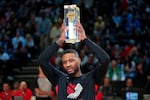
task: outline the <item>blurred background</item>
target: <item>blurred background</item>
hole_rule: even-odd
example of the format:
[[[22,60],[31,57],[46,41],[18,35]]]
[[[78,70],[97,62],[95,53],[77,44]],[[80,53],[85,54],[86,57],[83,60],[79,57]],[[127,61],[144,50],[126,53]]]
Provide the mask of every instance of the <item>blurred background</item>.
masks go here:
[[[102,92],[103,96],[111,96],[116,97],[123,98],[124,95],[119,91],[124,91],[126,87],[128,79],[131,79],[133,88],[139,93],[141,99],[144,94],[150,94],[149,86],[150,74],[150,27],[150,5],[149,0],[17,0],[1,0],[0,3],[0,90],[2,91],[3,83],[8,82],[12,85],[15,81],[19,81],[19,82],[23,80],[27,82],[28,86],[33,92],[34,95],[34,90],[32,82],[38,74],[38,63],[37,59],[40,54],[47,46],[56,41],[60,34],[60,29],[63,18],[63,8],[64,4],[77,4],[80,8],[81,15],[80,19],[82,24],[86,31],[86,35],[100,46],[105,49],[111,58],[108,69],[107,74],[99,90]],[[75,45],[76,48],[78,48],[81,59],[82,59],[81,66],[83,73],[88,71],[92,69],[98,62],[97,58],[89,52],[88,52],[87,48],[82,45]],[[61,63],[59,54],[65,49],[63,48],[58,50],[57,54],[54,55],[50,60],[53,64],[59,67],[60,63]],[[103,89],[105,85],[105,81],[109,83],[113,88]]]

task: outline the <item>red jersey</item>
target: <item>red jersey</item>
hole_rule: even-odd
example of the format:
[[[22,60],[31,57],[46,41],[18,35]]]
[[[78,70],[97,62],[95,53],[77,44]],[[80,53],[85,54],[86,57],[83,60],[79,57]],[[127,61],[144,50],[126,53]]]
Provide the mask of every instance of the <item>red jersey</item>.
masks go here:
[[[16,94],[16,96],[22,96],[24,100],[31,100],[32,95],[32,91],[31,90],[27,88],[25,91],[19,90],[18,91]]]
[[[3,91],[0,93],[0,99],[3,100],[12,100],[12,91],[11,90],[7,93]]]
[[[18,91],[20,90],[14,91],[13,89],[12,94],[12,96],[17,96],[18,95]]]

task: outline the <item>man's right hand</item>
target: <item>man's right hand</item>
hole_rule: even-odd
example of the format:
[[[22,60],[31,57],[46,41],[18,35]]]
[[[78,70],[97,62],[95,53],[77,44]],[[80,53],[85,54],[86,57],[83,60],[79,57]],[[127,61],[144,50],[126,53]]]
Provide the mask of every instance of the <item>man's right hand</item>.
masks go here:
[[[60,36],[58,40],[56,42],[60,47],[63,46],[63,45],[65,41],[65,30],[66,28],[63,21],[61,28],[61,31]]]

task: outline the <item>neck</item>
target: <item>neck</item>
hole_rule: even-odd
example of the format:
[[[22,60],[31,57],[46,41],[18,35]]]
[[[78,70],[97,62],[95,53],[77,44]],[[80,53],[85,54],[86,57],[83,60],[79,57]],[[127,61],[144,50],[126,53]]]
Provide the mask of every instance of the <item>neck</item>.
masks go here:
[[[8,95],[9,91],[4,91],[6,95],[7,93]]]
[[[81,71],[79,71],[72,76],[74,77],[78,77],[82,76],[82,75]]]

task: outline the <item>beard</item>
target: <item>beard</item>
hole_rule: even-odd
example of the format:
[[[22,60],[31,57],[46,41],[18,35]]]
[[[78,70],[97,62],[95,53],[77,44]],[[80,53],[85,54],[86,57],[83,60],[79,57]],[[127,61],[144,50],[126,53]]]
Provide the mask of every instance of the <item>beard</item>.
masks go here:
[[[72,71],[70,71],[70,72],[66,70],[66,72],[68,75],[73,77],[74,76],[79,72],[79,68],[77,67],[76,69],[72,69]]]

